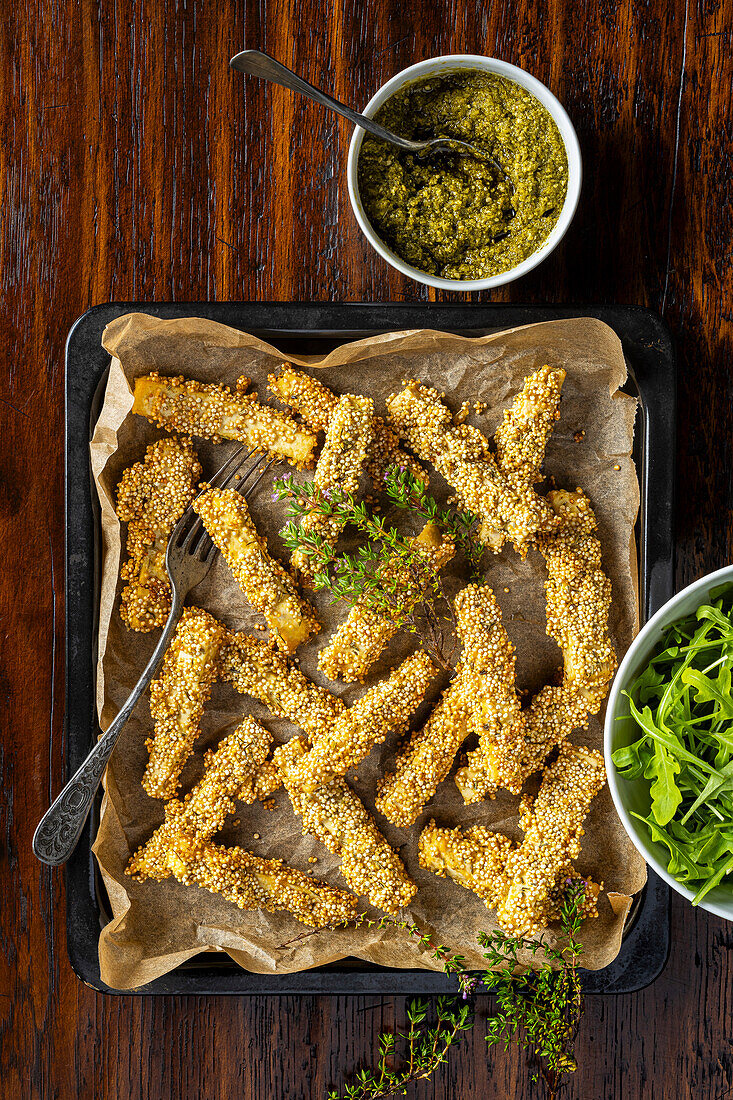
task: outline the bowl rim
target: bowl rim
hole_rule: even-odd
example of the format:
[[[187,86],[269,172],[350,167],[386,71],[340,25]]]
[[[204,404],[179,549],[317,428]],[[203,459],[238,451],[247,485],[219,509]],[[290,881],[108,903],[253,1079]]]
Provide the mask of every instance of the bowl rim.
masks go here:
[[[370,117],[398,89],[423,75],[436,71],[436,67],[447,70],[476,68],[502,76],[519,84],[536,97],[549,112],[559,129],[568,160],[568,187],[564,203],[556,224],[539,248],[519,264],[505,272],[482,279],[456,280],[433,276],[407,264],[378,236],[364,213],[358,188],[358,158],[365,132],[355,125],[350,143],[347,161],[347,188],[352,209],[360,228],[376,252],[394,268],[415,281],[439,289],[467,292],[487,290],[512,282],[533,270],[557,247],[571,224],[578,205],[582,183],[582,157],[576,131],[565,108],[547,86],[522,68],[488,55],[464,54],[448,54],[424,59],[400,71],[379,87],[361,112]]]
[[[613,737],[618,706],[630,667],[638,661],[640,654],[649,655],[653,647],[651,643],[658,641],[660,626],[666,630],[675,621],[674,610],[688,597],[701,594],[698,606],[704,601],[701,596],[722,580],[733,581],[733,563],[698,578],[676,593],[657,610],[632,641],[618,669],[609,694],[604,725],[604,755],[609,788],[616,811],[633,845],[655,872],[677,892],[690,902],[697,892],[677,880],[655,854],[655,844],[626,808],[619,784],[619,776],[612,761]],[[728,908],[706,898],[699,902],[697,907],[727,920],[733,920],[733,891]]]

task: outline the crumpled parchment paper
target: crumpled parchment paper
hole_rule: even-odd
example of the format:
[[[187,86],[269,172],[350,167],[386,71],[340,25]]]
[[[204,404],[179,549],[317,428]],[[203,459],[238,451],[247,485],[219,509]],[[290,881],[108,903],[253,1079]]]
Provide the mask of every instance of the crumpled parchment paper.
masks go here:
[[[287,356],[337,391],[367,393],[382,413],[386,396],[412,377],[443,390],[454,412],[467,400],[484,402],[487,410],[469,418],[489,436],[526,376],[547,362],[567,369],[560,417],[548,446],[545,467],[558,487],[583,487],[599,519],[604,565],[613,582],[612,636],[620,657],[637,629],[637,571],[633,529],[640,497],[632,453],[636,401],[618,390],[627,375],[620,342],[611,329],[592,318],[542,323],[473,339],[427,330],[395,333],[344,344],[323,358]],[[131,853],[163,820],[163,806],[141,788],[151,724],[147,697],[128,723],[107,772],[102,817],[94,848],[113,909],[113,920],[101,931],[99,951],[102,980],[120,990],[141,986],[202,951],[224,951],[250,972],[288,973],[351,956],[386,966],[436,969],[440,966],[402,930],[360,928],[318,933],[281,948],[305,929],[289,915],[242,911],[208,892],[169,881],[136,883],[123,873]],[[160,320],[144,314],[127,314],[108,325],[103,341],[112,358],[104,402],[89,450],[101,507],[103,561],[99,621],[98,704],[102,727],[106,728],[137,679],[159,635],[128,632],[119,618],[119,564],[125,532],[113,512],[116,487],[124,468],[143,457],[146,446],[164,433],[131,412],[133,379],[152,370],[233,384],[241,374],[250,377],[262,400],[269,400],[265,381],[284,358],[275,348],[246,333],[203,319]],[[501,792],[495,800],[466,807],[450,778],[411,830],[400,830],[377,815],[379,826],[398,849],[419,886],[408,916],[478,967],[483,962],[475,934],[494,928],[493,915],[474,894],[418,868],[416,845],[419,830],[431,815],[443,825],[485,823],[518,839],[517,798]],[[645,883],[645,864],[627,838],[606,789],[593,802],[578,868],[604,883],[599,919],[585,923],[583,966],[597,970],[617,956],[630,897]],[[536,691],[561,663],[559,649],[545,634],[543,558],[534,551],[523,564],[509,547],[497,556],[486,554],[487,579],[498,595],[508,632],[518,650],[518,685]],[[338,858],[306,835],[281,789],[272,809],[242,806],[216,840],[241,845],[267,857],[277,857],[342,887]],[[295,730],[226,684],[217,684],[205,715],[195,754],[184,768],[182,791],[190,789],[202,773],[202,755],[250,712],[282,741]],[[187,602],[204,607],[230,626],[266,636],[261,619],[251,611],[221,559]],[[348,611],[318,593],[312,597],[324,629],[298,652],[302,669],[318,682],[327,683],[316,668],[317,652]],[[288,560],[280,536],[286,505],[274,502],[268,478],[249,505],[274,554]],[[387,741],[359,766],[355,787],[371,811],[377,774],[389,763],[396,745]],[[416,646],[413,635],[399,634],[372,671],[372,679],[381,676]],[[221,465],[233,446],[194,440],[206,477]],[[602,714],[571,740],[602,747]],[[431,490],[443,500],[451,491],[434,473]],[[350,701],[364,689],[327,684]],[[463,581],[448,568],[445,587],[453,594]],[[434,702],[445,681],[437,680],[428,696]],[[424,721],[429,703],[424,704],[413,723]],[[291,471],[284,463],[274,471],[280,477]]]

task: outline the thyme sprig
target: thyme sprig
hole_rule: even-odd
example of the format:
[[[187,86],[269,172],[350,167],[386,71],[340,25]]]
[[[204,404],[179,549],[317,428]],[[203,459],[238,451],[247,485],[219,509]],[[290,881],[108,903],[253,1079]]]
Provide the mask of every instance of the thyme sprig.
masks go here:
[[[402,534],[377,511],[337,488],[321,490],[312,482],[299,484],[291,476],[274,481],[275,499],[287,499],[289,506],[289,518],[281,534],[288,550],[307,556],[314,587],[331,592],[332,602],[344,601],[352,606],[358,602],[377,613],[389,615],[398,626],[411,632],[425,634],[426,647],[444,668],[448,668],[456,640],[446,637],[445,624],[454,625],[452,608],[447,598],[439,572],[409,536]],[[396,505],[438,525],[452,535],[470,563],[473,576],[481,564],[482,548],[474,537],[476,521],[470,513],[441,508],[409,471],[395,465],[388,472],[384,481],[387,495]],[[319,532],[302,530],[301,519],[314,511],[326,517],[335,519],[341,527],[351,526],[362,536],[362,542],[353,553],[337,554]]]
[[[339,922],[333,929],[353,924],[381,930],[391,926],[404,930],[439,963],[444,972],[458,979],[459,996],[438,998],[432,1014],[427,1002],[413,1000],[407,1007],[407,1027],[380,1034],[375,1069],[361,1068],[343,1091],[329,1090],[328,1100],[374,1100],[407,1093],[408,1084],[432,1076],[464,1034],[474,1026],[473,997],[480,992],[493,994],[497,1000],[494,1013],[488,1017],[487,1045],[507,1049],[513,1044],[526,1053],[532,1068],[532,1080],[544,1083],[547,1100],[557,1100],[568,1075],[578,1067],[572,1050],[583,1012],[583,997],[578,970],[582,947],[578,940],[586,882],[567,879],[560,907],[561,937],[555,947],[542,936],[533,938],[511,936],[500,929],[477,936],[487,965],[483,971],[472,971],[463,956],[433,942],[432,936],[411,921],[385,916],[374,920],[361,913],[354,922]],[[537,968],[527,969],[519,957],[525,952],[543,960]],[[285,948],[324,930],[304,933],[280,947]]]

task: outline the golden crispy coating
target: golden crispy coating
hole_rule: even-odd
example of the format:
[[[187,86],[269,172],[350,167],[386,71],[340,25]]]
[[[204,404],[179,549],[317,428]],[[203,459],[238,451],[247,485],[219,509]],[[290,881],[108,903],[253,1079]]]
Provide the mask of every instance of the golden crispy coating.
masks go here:
[[[313,431],[327,431],[330,418],[338,404],[338,397],[321,382],[286,362],[282,366],[279,376],[270,375],[268,379],[270,390],[278,399],[298,412]],[[373,434],[367,458],[367,467],[375,494],[383,491],[386,472],[395,465],[409,470],[417,479],[427,485],[428,476],[424,468],[400,447],[399,438],[391,427],[380,417],[375,415],[373,419]]]
[[[253,608],[264,616],[277,647],[287,653],[291,653],[312,634],[321,629],[311,605],[298,594],[294,580],[282,564],[270,556],[265,539],[259,533],[250,515],[246,501],[236,490],[209,488],[197,498],[193,506]]]
[[[243,910],[263,909],[268,912],[288,912],[305,924],[316,928],[355,917],[357,900],[353,895],[317,880],[277,859],[264,859],[239,847],[222,847],[194,834],[180,833],[172,840],[154,874],[136,876],[163,879],[172,876],[185,885],[194,885],[220,895]]]
[[[282,776],[272,760],[265,760],[257,769],[253,776],[243,783],[238,793],[238,798],[249,805],[256,801],[264,801],[277,791],[282,784]]]
[[[497,465],[503,473],[531,485],[542,479],[542,468],[547,441],[559,416],[559,407],[562,387],[567,372],[546,365],[526,379],[523,388],[510,407],[503,415],[502,421],[494,435]]]
[[[468,755],[468,766],[458,771],[456,780],[466,802],[479,801],[500,786],[518,794],[527,778],[542,766],[549,753],[600,709],[617,664],[608,631],[608,616],[611,600],[611,585],[601,566],[601,550],[593,512],[584,493],[559,490],[548,493],[548,499],[561,524],[551,535],[540,535],[539,546],[547,562],[547,633],[557,641],[564,654],[564,674],[561,686],[548,685],[535,695],[528,709],[513,721],[496,721],[492,693],[486,694],[482,709],[476,712],[475,723],[480,739],[479,747]]]
[[[165,805],[165,820],[145,845],[138,849],[129,864],[128,873],[157,878],[156,870],[175,835],[188,834],[209,838],[222,829],[227,815],[235,810],[234,798],[241,798],[242,788],[248,789],[259,768],[264,765],[272,740],[271,735],[250,717],[246,717],[234,732],[222,740],[214,753],[210,749],[204,756],[205,769],[202,779],[183,800],[172,799]]]
[[[421,833],[418,846],[420,866],[442,877],[449,877],[484,900],[488,908],[498,908],[507,892],[506,863],[513,846],[511,841],[502,834],[492,832],[484,826],[475,826],[463,833],[460,828],[439,828],[432,819]]]
[[[466,424],[454,425],[451,413],[436,390],[411,380],[400,393],[392,394],[387,401],[389,416],[400,436],[421,459],[430,461],[454,489],[463,507],[471,511],[481,522],[480,539],[495,552],[499,552],[506,538],[510,539],[518,553],[523,557],[539,531],[552,528],[555,523],[554,515],[547,504],[528,483],[507,477],[500,469],[485,437],[475,428]]]
[[[164,626],[171,608],[171,590],[165,566],[165,558],[169,534],[193,498],[196,484],[201,475],[201,468],[190,439],[161,439],[147,447],[144,459],[125,470],[118,486],[116,511],[119,519],[128,524],[126,547],[128,557],[121,569],[121,579],[128,582],[121,592],[120,615],[128,629],[145,632]]]
[[[372,905],[389,913],[395,913],[409,902],[417,890],[416,884],[410,879],[400,858],[381,833],[360,799],[342,778],[337,779],[311,793],[304,793],[299,786],[298,765],[306,754],[307,746],[300,738],[295,738],[275,751],[274,759],[283,776],[283,781],[295,812],[302,817],[304,833],[310,833],[323,843],[329,851],[340,855],[342,876],[355,893],[367,896]]]
[[[605,784],[605,770],[602,756],[598,751],[564,742],[555,763],[545,770],[538,794],[534,801],[528,798],[522,800],[520,823],[525,836],[521,845],[509,855],[506,865],[508,890],[498,909],[497,920],[506,930],[517,935],[532,935],[546,926],[549,912],[556,904],[555,891],[570,862],[579,854],[583,830],[582,826],[592,800]]]
[[[168,799],[175,795],[181,770],[189,756],[199,731],[199,723],[213,683],[219,674],[219,651],[226,635],[226,629],[205,611],[193,607],[185,609],[164,658],[161,672],[150,688],[150,709],[154,724],[154,736],[146,741],[149,752],[149,760],[142,782],[143,787],[151,797]]]
[[[369,607],[362,601],[356,601],[346,620],[340,625],[329,643],[319,654],[318,667],[331,680],[341,679],[346,682],[361,681],[393,636],[399,631],[401,620],[393,614],[379,611]],[[412,542],[413,547],[420,553],[431,570],[438,571],[455,554],[455,543],[451,536],[443,532],[430,521]],[[422,594],[423,585],[409,575],[400,562],[384,564],[380,570],[380,579],[386,587],[396,582],[405,617],[409,615]]]
[[[618,663],[608,634],[608,616],[612,598],[611,582],[602,570],[600,542],[596,533],[597,522],[587,497],[580,491],[555,490],[548,493],[548,501],[560,520],[560,528],[551,536],[541,536],[539,547],[547,563],[548,579],[545,585],[547,608],[547,633],[555,639],[564,653],[564,685],[584,699],[589,713],[598,713]]]
[[[325,735],[333,722],[345,709],[343,701],[311,681],[283,655],[275,651],[264,642],[244,633],[229,634],[221,655],[221,677],[232,684],[238,692],[252,696],[266,705],[274,716],[287,719],[295,724],[312,740]]]
[[[364,473],[368,450],[372,444],[374,411],[373,402],[368,398],[347,394],[340,398],[329,419],[324,446],[316,464],[313,481],[314,488],[326,497],[335,489],[358,500],[364,487]],[[318,508],[313,508],[300,519],[299,528],[301,535],[319,535],[327,547],[334,549],[345,522],[333,516],[324,515]],[[295,551],[290,562],[294,568],[306,573],[312,572],[308,555],[301,551]]]
[[[244,394],[241,378],[236,391],[212,383],[206,384],[181,377],[164,377],[155,372],[135,380],[133,412],[146,417],[161,428],[210,439],[214,441],[237,440],[248,447],[266,451],[273,456],[284,458],[299,468],[312,465],[316,436],[296,423],[288,416],[258,402],[254,394]]]
[[[279,375],[268,375],[268,387],[275,397],[301,415],[306,424],[315,432],[326,432],[330,418],[338,403],[338,397],[320,381],[304,372],[296,369],[288,362],[282,362]]]
[[[340,776],[344,776],[349,768],[359,763],[375,745],[383,742],[389,733],[405,729],[412,713],[417,709],[437,671],[427,654],[421,651],[407,658],[389,677],[376,683],[356,702],[334,721],[326,733],[316,739],[313,747],[300,762],[297,769],[298,781],[304,791],[311,792]]]
[[[504,911],[512,885],[509,868],[519,849],[502,833],[494,833],[484,826],[475,826],[464,833],[457,827],[453,829],[437,827],[434,821],[430,821],[419,838],[419,860],[421,866],[441,877],[449,877],[460,885],[478,895],[490,909],[498,909],[497,920],[501,926],[517,935],[533,934],[560,919],[562,902],[570,884],[583,882],[584,889],[578,912],[581,918],[598,917],[598,900],[603,885],[582,878],[574,867],[569,863],[558,871],[552,887],[535,915],[533,924],[520,931],[510,923]]]
[[[456,676],[446,690],[424,726],[413,732],[407,744],[402,747],[394,762],[394,770],[378,781],[377,809],[396,825],[406,827],[412,824],[435,793],[439,784],[448,775],[458,749],[467,735],[467,721],[473,706],[475,687],[470,678],[462,674],[459,666]]]
[[[461,591],[456,599],[456,610],[463,622],[465,635],[463,661],[474,677],[473,705],[468,722],[468,730],[479,735],[479,747],[468,755],[468,765],[457,772],[456,783],[466,802],[476,802],[492,793],[497,786],[506,786],[513,778],[503,766],[503,746],[514,744],[522,735],[524,719],[515,685],[515,657],[514,648],[503,627],[501,611],[491,588],[487,585],[469,585]]]
[[[469,585],[458,594],[454,602],[457,631],[464,648],[454,678],[424,727],[416,731],[395,760],[395,772],[386,775],[379,785],[377,807],[392,823],[405,827],[412,824],[449,772],[457,751],[469,732],[479,732],[481,728],[477,716],[483,705],[492,710],[494,728],[502,721],[513,721],[520,704],[513,693],[514,661],[513,650],[501,625],[501,613],[489,586]]]

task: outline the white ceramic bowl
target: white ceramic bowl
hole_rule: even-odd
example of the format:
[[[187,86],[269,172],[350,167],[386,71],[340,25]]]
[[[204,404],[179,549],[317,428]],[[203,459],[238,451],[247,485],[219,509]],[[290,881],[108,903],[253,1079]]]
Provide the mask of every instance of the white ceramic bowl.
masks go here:
[[[642,779],[633,781],[625,780],[616,770],[611,757],[616,749],[638,739],[638,729],[630,715],[628,700],[621,692],[628,689],[642,671],[669,626],[694,614],[698,607],[709,600],[710,592],[723,584],[733,581],[733,564],[701,578],[671,598],[647,623],[632,643],[618,670],[610,692],[605,723],[604,747],[609,786],[617,812],[631,840],[641,855],[668,884],[685,898],[691,901],[697,891],[677,881],[667,870],[668,852],[663,845],[653,841],[645,824],[630,815],[632,810],[648,817],[651,804],[648,781]],[[733,891],[731,887],[717,886],[699,904],[699,908],[733,921]]]
[[[425,77],[462,70],[478,70],[496,74],[519,84],[535,96],[549,112],[558,127],[566,149],[569,173],[567,193],[561,213],[552,231],[540,248],[520,264],[505,272],[485,279],[467,280],[446,279],[430,275],[404,262],[374,231],[364,211],[358,188],[358,158],[365,132],[357,126],[350,142],[347,170],[348,191],[354,213],[363,232],[377,252],[393,267],[416,281],[441,289],[465,292],[486,290],[511,282],[532,270],[552,252],[567,231],[576,209],[580,192],[582,177],[581,153],[576,133],[568,115],[556,97],[538,80],[521,69],[504,61],[479,55],[444,55],[419,62],[400,72],[382,86],[367,104],[362,113],[372,118],[386,100],[405,85]]]

